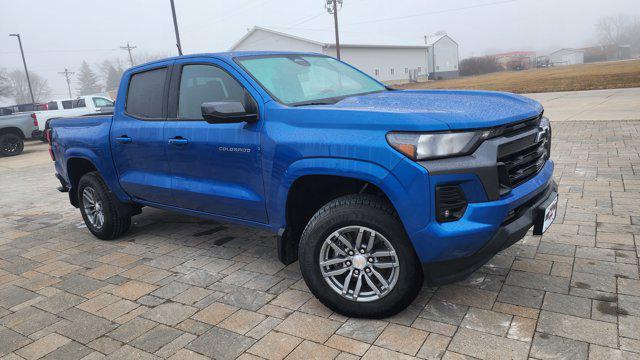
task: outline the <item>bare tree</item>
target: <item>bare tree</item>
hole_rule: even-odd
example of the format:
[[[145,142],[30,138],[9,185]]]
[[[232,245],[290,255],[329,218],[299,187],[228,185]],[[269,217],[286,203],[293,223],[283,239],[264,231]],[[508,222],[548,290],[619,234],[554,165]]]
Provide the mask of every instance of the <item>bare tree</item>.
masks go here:
[[[102,77],[104,81],[104,87],[106,92],[111,92],[118,89],[120,79],[124,70],[121,59],[111,60],[107,59],[99,64],[99,69]]]
[[[6,69],[0,69],[0,97],[7,97],[11,96],[12,92],[11,82],[10,81]]]
[[[136,57],[136,61],[140,64],[157,60],[165,58],[171,57],[170,53],[166,52],[161,52],[157,53],[145,53]]]
[[[630,45],[634,47],[640,46],[640,16],[633,16],[622,14],[617,15],[601,17],[596,26],[599,39],[602,45]]]
[[[83,61],[77,78],[79,85],[78,91],[80,95],[87,95],[91,94],[100,93],[102,89],[98,81],[98,77],[97,76],[90,67],[86,61]]]
[[[27,80],[24,72],[20,70],[14,70],[8,73],[9,81],[11,85],[11,92],[10,94],[18,104],[27,104],[31,102]],[[51,90],[46,79],[43,78],[36,73],[29,72],[35,102],[40,103],[48,101],[51,94]]]
[[[477,75],[489,73],[496,72],[503,70],[499,63],[497,61],[495,57],[487,56],[489,57],[473,57],[461,60],[459,66],[459,72],[461,76]]]

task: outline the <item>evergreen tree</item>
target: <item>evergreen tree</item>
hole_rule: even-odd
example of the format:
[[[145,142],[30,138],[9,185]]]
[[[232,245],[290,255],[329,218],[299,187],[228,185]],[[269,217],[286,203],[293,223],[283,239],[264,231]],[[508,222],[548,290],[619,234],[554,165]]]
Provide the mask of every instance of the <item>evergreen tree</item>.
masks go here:
[[[83,61],[77,78],[79,85],[78,89],[79,95],[88,95],[93,94],[100,93],[102,89],[98,81],[98,78],[87,63],[86,61]]]

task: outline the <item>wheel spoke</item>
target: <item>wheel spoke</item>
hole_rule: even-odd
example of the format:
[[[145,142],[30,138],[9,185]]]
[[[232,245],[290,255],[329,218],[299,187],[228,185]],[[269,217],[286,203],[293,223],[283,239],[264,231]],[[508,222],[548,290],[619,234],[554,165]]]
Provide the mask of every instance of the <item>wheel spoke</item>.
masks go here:
[[[381,257],[395,257],[396,255],[395,251],[378,251],[373,253],[369,256],[376,258]]]
[[[378,268],[381,269],[394,268],[399,266],[399,264],[396,260],[396,262],[376,262],[372,263],[373,266]]]
[[[328,239],[326,240],[331,248],[337,253],[344,256],[348,256],[346,252],[332,241]]]
[[[330,277],[340,275],[350,270],[348,267],[343,267],[345,268],[342,268],[326,272],[323,272],[323,277]]]
[[[341,243],[347,247],[347,249],[352,250],[354,249],[350,241],[348,240],[343,236],[341,234],[337,234],[337,238],[339,239]]]
[[[323,267],[334,265],[338,264],[343,263],[348,259],[345,258],[334,258],[322,262],[319,264]]]
[[[360,228],[357,235],[355,242],[355,249],[358,250],[361,248],[361,244],[364,233],[364,228]]]
[[[349,287],[353,273],[353,269],[351,269],[345,278],[343,285],[342,294],[345,295],[348,293]]]
[[[354,300],[357,300],[359,294],[361,289],[362,283],[363,273],[358,274],[358,278],[354,289],[353,296]]]
[[[373,248],[374,243],[375,241],[376,233],[375,231],[371,231],[368,243],[367,242],[366,252],[370,252]]]
[[[381,293],[380,289],[376,286],[370,277],[365,272],[364,277],[365,279],[370,288],[379,296]]]
[[[389,286],[389,285],[384,277],[376,270],[372,268],[371,271],[384,287],[384,288],[388,288]]]

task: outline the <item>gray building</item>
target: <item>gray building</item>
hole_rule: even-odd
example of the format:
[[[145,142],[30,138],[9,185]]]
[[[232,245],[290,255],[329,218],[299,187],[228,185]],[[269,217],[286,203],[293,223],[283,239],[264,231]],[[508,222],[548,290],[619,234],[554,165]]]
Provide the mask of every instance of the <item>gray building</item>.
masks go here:
[[[380,81],[388,83],[400,83],[407,82],[413,79],[425,79],[427,75],[434,73],[434,65],[430,62],[435,61],[435,78],[445,78],[457,76],[458,72],[458,48],[456,43],[446,35],[440,35],[430,44],[419,43],[409,44],[369,44],[345,42],[340,44],[341,52],[341,59],[365,72]],[[294,51],[318,53],[336,57],[336,48],[331,33],[324,38],[308,38],[285,33],[262,27],[255,27],[250,30],[230,48],[231,51],[254,50]]]
[[[549,59],[551,63],[555,66],[573,65],[580,64],[584,64],[584,55],[585,51],[581,49],[577,49],[565,48],[566,49],[561,49],[554,52],[549,55]]]

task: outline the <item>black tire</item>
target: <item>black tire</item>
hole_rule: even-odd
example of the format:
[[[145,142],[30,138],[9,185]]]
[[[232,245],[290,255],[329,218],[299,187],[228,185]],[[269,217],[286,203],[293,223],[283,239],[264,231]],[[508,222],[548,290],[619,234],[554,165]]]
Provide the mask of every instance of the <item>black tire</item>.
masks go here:
[[[130,228],[131,222],[131,212],[128,205],[120,203],[115,196],[109,189],[97,172],[86,173],[80,180],[77,189],[78,202],[82,216],[87,227],[93,235],[102,240],[112,240],[117,238],[124,234]],[[85,209],[85,201],[83,198],[83,192],[88,188],[92,189],[96,197],[95,201],[100,202],[104,217],[103,225],[99,227],[93,225],[88,216]]]
[[[399,219],[391,205],[380,197],[364,194],[344,196],[331,201],[321,208],[311,219],[304,230],[300,241],[299,252],[300,269],[307,285],[313,294],[326,306],[336,312],[346,316],[355,317],[380,318],[391,316],[405,309],[415,298],[422,287],[423,275],[420,263]],[[320,267],[320,256],[322,245],[334,231],[349,226],[361,226],[369,228],[383,235],[391,244],[395,250],[400,264],[398,279],[391,291],[381,298],[370,302],[357,302],[339,295],[323,278]]]
[[[18,155],[23,152],[24,148],[24,141],[19,135],[11,133],[0,135],[0,155],[5,156],[14,156]]]

